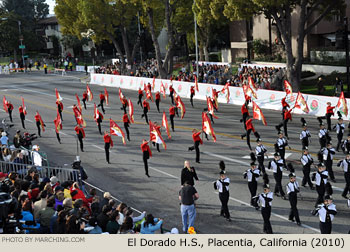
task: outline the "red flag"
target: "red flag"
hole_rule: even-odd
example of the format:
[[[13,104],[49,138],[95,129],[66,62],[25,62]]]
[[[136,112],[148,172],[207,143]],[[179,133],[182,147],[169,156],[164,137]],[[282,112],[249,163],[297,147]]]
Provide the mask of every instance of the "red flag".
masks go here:
[[[155,88],[155,77],[153,77],[152,88],[153,91]]]
[[[197,91],[199,91],[198,82],[197,76],[195,75],[194,74],[195,82],[195,87]]]
[[[82,109],[82,108],[79,97],[76,93],[75,95],[77,100],[78,107],[81,113]]]
[[[121,137],[124,145],[126,145],[125,139],[125,135],[121,128],[111,119],[110,120],[110,134],[113,135]]]
[[[39,113],[38,111],[37,114],[38,115],[40,124],[43,131],[44,133],[45,131],[45,125],[40,114]]]
[[[216,142],[216,137],[213,129],[211,123],[211,121],[208,116],[207,113],[203,112],[202,112],[202,129],[207,135],[211,135],[213,137],[213,141]]]
[[[286,80],[284,80],[284,86],[286,94],[287,95],[292,94],[292,87],[290,83]]]
[[[151,121],[149,121],[150,131],[150,141],[160,144],[162,144],[165,150],[166,150],[166,145],[163,139],[159,130],[160,127],[155,126]]]
[[[25,114],[23,115],[27,115],[26,107],[25,106],[23,97],[21,97],[22,101],[23,112]]]
[[[106,88],[104,88],[104,92],[105,96],[106,105],[109,105],[109,94]]]
[[[336,108],[337,106],[338,111],[342,112],[346,117],[348,114],[347,102],[344,96],[344,92],[343,91],[341,92]]]
[[[253,106],[253,119],[262,120],[263,124],[266,126],[267,124],[264,116],[261,110],[257,104],[253,101],[252,100]]]
[[[245,99],[247,100],[249,96],[251,98],[253,95],[255,99],[257,99],[257,95],[253,89],[248,85],[245,84],[242,86],[243,90],[243,91],[245,95]]]
[[[56,100],[62,101],[63,100],[58,91],[57,88],[55,88]]]
[[[304,98],[300,92],[298,92],[298,93],[294,107],[295,108],[301,109],[303,112],[308,113],[309,113],[309,109],[307,104]]]
[[[218,119],[218,118],[214,113],[214,109],[212,101],[208,96],[207,98],[207,105],[208,111],[214,118]]]
[[[147,99],[151,100],[153,103],[153,97],[150,89],[146,87],[146,95]]]
[[[174,92],[175,93],[176,107],[181,109],[181,119],[183,119],[186,112],[185,106],[179,95],[178,95]]]
[[[129,114],[130,118],[130,122],[133,123],[134,123],[134,109],[132,101],[129,99],[128,102]]]
[[[249,76],[248,79],[248,83],[251,88],[255,90],[257,90],[258,89],[252,78]]]
[[[171,139],[171,136],[168,123],[167,118],[165,112],[163,112],[162,125],[166,130],[168,137],[168,139]]]
[[[59,132],[62,128],[62,123],[60,115],[57,109],[57,116],[55,120],[54,119],[55,129],[56,133],[60,133]]]
[[[88,98],[89,101],[92,101],[93,99],[93,94],[91,90],[88,85],[88,83],[86,86]]]
[[[226,83],[224,87],[220,92],[224,94],[226,91],[226,98],[228,104],[230,100],[230,93],[229,89],[230,83]]]
[[[100,114],[98,109],[97,108],[96,104],[94,102],[94,121],[95,119],[96,123],[99,118]]]
[[[165,88],[162,81],[161,80],[160,93],[162,93],[164,98],[166,98],[166,93]]]
[[[121,102],[123,103],[124,96],[120,88],[119,89],[119,97]]]
[[[78,107],[74,106],[73,109],[73,110],[77,123],[83,127],[86,127],[86,123],[82,116],[82,114]]]
[[[215,105],[217,109],[218,107],[218,100],[217,99],[218,95],[216,91],[214,91],[213,87],[212,89],[212,96],[215,102]]]
[[[7,114],[8,112],[7,101],[5,95],[3,98],[3,107],[6,112]]]

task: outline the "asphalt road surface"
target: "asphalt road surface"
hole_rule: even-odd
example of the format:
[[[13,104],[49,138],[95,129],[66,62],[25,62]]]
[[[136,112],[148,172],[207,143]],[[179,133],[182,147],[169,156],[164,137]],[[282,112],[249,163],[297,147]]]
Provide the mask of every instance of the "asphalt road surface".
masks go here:
[[[193,128],[201,129],[201,113],[207,102],[195,100],[193,109],[188,99],[183,99],[187,111],[183,120],[175,116],[175,132],[171,132],[172,139],[168,140],[164,129],[161,133],[167,144],[167,151],[162,148],[160,153],[151,145],[153,156],[149,161],[151,178],[145,176],[140,145],[143,139],[149,139],[149,127],[141,117],[142,111],[137,102],[137,92],[123,89],[124,95],[133,101],[135,123],[130,126],[131,141],[123,146],[121,138],[113,136],[115,146],[111,150],[111,164],[106,164],[103,137],[98,132],[97,126],[93,119],[93,102],[88,102],[88,109],[82,111],[87,124],[84,145],[85,152],[79,154],[89,177],[88,182],[106,191],[140,211],[147,211],[157,217],[164,218],[164,226],[169,229],[175,227],[182,230],[178,193],[181,187],[180,176],[184,161],[189,160],[196,170],[199,178],[195,185],[200,197],[197,203],[197,213],[195,225],[199,233],[263,233],[263,222],[261,213],[250,206],[250,195],[247,184],[242,174],[250,166],[249,151],[245,141],[239,138],[244,131],[243,125],[239,121],[241,117],[240,106],[221,104],[213,127],[217,137],[217,143],[203,139],[204,144],[200,146],[201,156],[201,164],[195,163],[195,152],[189,152],[187,148],[193,144],[191,132]],[[14,105],[13,117],[16,129],[21,129],[18,107],[21,103],[20,97],[24,97],[27,110],[26,125],[28,132],[37,132],[33,117],[38,109],[48,129],[33,143],[40,144],[41,150],[47,153],[51,166],[70,166],[77,154],[74,126],[75,121],[71,105],[76,104],[75,92],[82,100],[82,94],[85,89],[84,75],[70,73],[66,76],[54,75],[45,75],[39,72],[23,74],[0,75],[0,95],[5,95]],[[274,233],[288,234],[305,233],[319,233],[319,219],[309,213],[314,207],[318,193],[307,188],[301,188],[301,195],[298,199],[298,206],[302,227],[288,221],[290,208],[289,201],[273,197],[271,222]],[[333,167],[337,182],[333,184],[335,202],[338,212],[333,223],[333,233],[348,233],[350,227],[349,210],[341,194],[345,184],[342,170],[335,163]],[[219,198],[213,187],[213,181],[219,178],[219,168],[218,164],[220,160],[225,160],[227,175],[231,181],[229,206],[232,222],[228,222],[220,215],[220,203]],[[287,150],[288,161],[293,163],[300,185],[302,174],[300,161],[301,153],[301,144],[298,136],[301,130],[300,116],[293,114],[293,121],[288,124],[291,150]],[[279,111],[262,110],[269,126],[265,126],[259,121],[254,121],[255,128],[260,134],[270,156],[274,153],[273,145],[278,137],[274,126],[281,121],[281,115]],[[102,124],[102,130],[109,130],[109,118],[115,120],[123,129],[121,104],[117,88],[108,88],[110,102],[106,109],[105,119]],[[62,145],[58,144],[55,134],[53,121],[56,116],[55,88],[58,88],[64,104],[63,119],[63,129],[61,133]],[[315,117],[305,116],[312,136],[311,151],[317,161],[316,153],[319,149],[317,134],[319,127]],[[149,119],[161,123],[162,113],[157,113],[155,103],[150,103]],[[99,92],[104,90],[102,86],[90,85],[94,96],[94,102],[99,103]],[[159,107],[166,112],[170,123],[168,113],[170,98],[162,99]],[[288,171],[284,172],[283,189],[288,182]],[[254,149],[256,145],[255,137],[251,133],[251,144]],[[263,180],[259,179],[258,193],[262,192]],[[270,176],[270,184],[272,191],[275,185],[273,176]],[[335,159],[344,159],[343,153],[336,153]],[[6,117],[5,111],[0,110],[0,118]],[[336,134],[332,132],[332,138],[336,140]]]

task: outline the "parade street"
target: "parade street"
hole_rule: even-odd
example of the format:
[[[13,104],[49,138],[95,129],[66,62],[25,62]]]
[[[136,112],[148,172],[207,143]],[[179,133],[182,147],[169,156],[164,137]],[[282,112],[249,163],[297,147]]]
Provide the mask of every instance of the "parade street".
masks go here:
[[[135,123],[129,128],[131,141],[124,146],[120,137],[112,136],[115,145],[111,149],[110,164],[106,163],[103,136],[99,132],[93,117],[94,102],[98,105],[100,92],[104,90],[103,86],[89,85],[95,97],[93,102],[87,102],[87,110],[83,110],[83,116],[87,124],[85,129],[84,152],[77,153],[77,141],[74,129],[76,124],[72,107],[76,103],[75,92],[81,99],[86,86],[86,75],[74,73],[65,76],[35,72],[0,75],[0,95],[14,104],[13,116],[15,125],[10,132],[12,137],[18,128],[23,132],[19,116],[18,109],[23,96],[27,109],[26,130],[31,133],[37,133],[34,116],[38,110],[46,126],[46,131],[33,143],[40,145],[40,149],[47,154],[50,166],[70,167],[78,154],[88,175],[88,182],[110,193],[121,201],[134,208],[164,219],[164,227],[168,229],[175,227],[182,229],[180,208],[178,195],[181,188],[180,176],[185,160],[189,160],[191,166],[195,167],[199,180],[194,183],[199,195],[196,205],[197,212],[195,227],[199,233],[237,233],[241,234],[252,233],[263,233],[263,221],[261,212],[250,206],[250,194],[248,189],[247,180],[243,178],[243,173],[250,167],[250,152],[245,140],[239,136],[245,132],[241,119],[241,106],[220,104],[213,126],[217,139],[215,144],[210,136],[208,142],[202,134],[203,145],[200,145],[200,163],[195,163],[195,152],[188,151],[188,147],[193,146],[192,131],[195,128],[200,130],[202,126],[202,110],[207,107],[206,101],[194,100],[194,109],[187,98],[182,99],[186,107],[186,113],[183,120],[175,115],[175,132],[171,132],[171,141],[167,136],[166,131],[162,128],[162,136],[167,146],[166,150],[160,145],[160,152],[150,143],[153,156],[149,160],[149,179],[145,174],[140,145],[143,139],[149,139],[149,126],[141,116],[142,112],[141,107],[137,103],[137,91],[122,90],[123,94],[132,100],[135,109],[134,116]],[[298,207],[302,226],[287,220],[290,209],[289,201],[275,196],[272,205],[271,225],[274,233],[288,234],[319,233],[319,218],[311,215],[317,196],[316,191],[301,187],[301,193],[298,197]],[[337,152],[333,166],[337,183],[332,182],[334,202],[338,212],[333,222],[332,233],[348,233],[350,227],[349,212],[346,202],[341,196],[345,183],[342,169],[336,166],[338,160],[345,158],[343,152]],[[275,126],[281,122],[281,111],[263,110],[268,126],[263,125],[261,121],[253,120],[254,127],[259,133],[268,153],[269,159],[264,161],[266,168],[274,153],[274,145],[278,137]],[[293,164],[300,186],[303,173],[300,158],[302,154],[299,136],[302,129],[300,120],[301,116],[293,114],[293,120],[288,124],[289,142],[291,149],[286,148],[287,161]],[[220,203],[218,193],[214,190],[213,182],[219,178],[219,163],[222,159],[225,163],[227,174],[231,181],[229,207],[232,221],[228,222],[220,214]],[[117,88],[108,88],[110,104],[105,106],[106,113],[102,125],[102,132],[109,129],[110,117],[124,130],[122,119],[123,114]],[[314,116],[304,116],[311,134],[310,152],[317,165],[317,153],[320,148],[318,140],[319,123]],[[161,113],[157,112],[155,103],[150,102],[149,120],[161,124],[163,111],[165,110],[170,127],[169,112],[170,98],[161,96],[160,109]],[[63,99],[63,128],[60,134],[62,144],[57,143],[54,124],[57,108],[56,104],[55,87]],[[267,170],[269,176],[271,191],[274,191],[275,182],[271,171]],[[289,171],[285,170],[282,185],[285,192]],[[258,182],[258,194],[263,191],[263,182],[261,177]],[[254,151],[256,144],[256,138],[251,133],[251,144]],[[333,147],[337,143],[336,133],[332,130]],[[1,110],[0,119],[8,118],[8,114]],[[312,173],[317,170],[312,166]],[[344,139],[348,133],[347,126]],[[251,105],[248,111],[252,114]]]

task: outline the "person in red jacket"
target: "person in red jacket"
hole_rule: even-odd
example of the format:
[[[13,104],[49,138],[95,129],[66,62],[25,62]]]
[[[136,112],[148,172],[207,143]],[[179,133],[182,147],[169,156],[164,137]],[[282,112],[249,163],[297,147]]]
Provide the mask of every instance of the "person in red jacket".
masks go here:
[[[119,109],[124,110],[124,113],[128,113],[127,112],[128,101],[126,97],[123,97],[122,102],[122,107]]]
[[[200,163],[200,154],[199,145],[204,143],[200,137],[200,134],[204,131],[199,131],[195,129],[193,129],[192,132],[193,133],[192,136],[194,142],[194,146],[189,147],[188,150],[191,151],[195,149],[196,153],[196,163]]]
[[[287,128],[287,124],[289,120],[292,121],[292,117],[291,115],[292,109],[288,110],[285,110],[284,114],[284,118],[283,123],[282,121],[279,125],[275,126],[275,127],[279,133],[281,127],[283,126],[284,128],[284,133],[287,139],[289,140]]]
[[[100,96],[99,94],[100,100],[100,102],[98,106],[99,108],[100,106],[103,112],[104,115],[105,113],[104,104],[105,100],[105,96],[101,90],[100,92]]]
[[[130,141],[130,137],[128,127],[129,129],[130,121],[127,113],[125,112],[122,118],[124,125],[125,130],[127,134],[127,140]]]
[[[175,110],[176,110],[175,106],[171,106],[170,104],[169,112],[171,124],[172,131],[174,132],[174,124]]]
[[[143,159],[145,171],[145,175],[148,177],[150,177],[148,173],[148,160],[151,156],[152,158],[152,153],[148,145],[148,141],[144,139],[143,140],[143,141],[141,145],[141,149],[143,153]]]
[[[193,108],[193,98],[195,95],[195,87],[193,86],[191,86],[190,91],[190,101]]]
[[[21,104],[19,107],[19,109],[20,117],[23,129],[27,129],[25,127],[24,121],[25,119],[24,109]]]
[[[40,138],[41,136],[41,127],[40,116],[37,110],[36,112],[35,119],[37,128],[38,130],[38,134]],[[46,126],[44,123],[44,127]]]
[[[249,116],[248,104],[247,100],[242,106],[241,108],[242,118],[240,121],[241,122],[243,122],[245,130],[246,128],[246,121],[248,116]]]
[[[7,101],[6,106],[7,106],[7,110],[9,114],[10,121],[13,122],[12,117],[12,112],[14,108],[10,101]]]
[[[288,103],[286,101],[286,97],[284,97],[284,99],[283,97],[281,101],[282,107],[282,114],[281,112],[282,116],[282,120],[284,120],[285,112],[286,110],[287,112],[289,107],[290,107]]]
[[[160,133],[161,131],[161,126],[156,122],[152,123],[154,124],[155,128],[159,130]],[[159,145],[159,143],[152,142],[152,145],[155,146],[156,146],[158,152],[160,152]]]
[[[260,136],[257,131],[256,132],[252,122],[252,117],[251,119],[249,115],[247,118],[248,120],[246,122],[246,133],[245,133],[241,135],[241,137],[242,141],[244,137],[247,137],[247,144],[250,150],[252,151],[252,149],[250,143],[250,134],[252,131],[258,140],[260,137]]]
[[[77,124],[74,129],[76,132],[78,139],[80,143],[80,148],[82,152],[84,152],[83,147],[83,140],[85,137],[85,132],[83,128],[78,124]]]
[[[84,105],[85,111],[86,109],[86,102],[88,98],[87,92],[85,90],[83,93],[83,99],[82,100]]]
[[[63,109],[63,103],[57,99],[56,102],[57,108],[61,118],[61,121],[63,121],[62,113]]]
[[[174,96],[174,90],[173,85],[170,85],[169,90],[170,93],[169,96],[171,99],[172,104],[174,105],[174,99],[173,94]]]
[[[99,115],[97,119],[96,118],[96,122],[98,126],[98,128],[100,135],[102,135],[101,126],[101,124],[104,118],[101,112],[99,111],[98,110]]]
[[[147,89],[151,92],[152,91],[152,87],[150,83],[147,84]]]
[[[147,103],[147,99],[145,99],[142,104],[143,104],[143,115],[142,113],[141,118],[145,117],[146,123],[149,124],[148,122],[148,118],[147,114],[150,108],[150,106],[148,102]]]
[[[329,133],[332,129],[331,128],[331,116],[335,115],[334,114],[333,110],[336,108],[333,106],[331,106],[331,102],[327,102],[327,105],[326,112],[325,116],[321,117],[317,117],[321,119],[326,119],[327,121],[327,125]]]
[[[105,147],[106,160],[108,164],[110,164],[109,153],[110,146],[111,147],[113,147],[113,142],[111,137],[107,131],[105,131],[104,134],[104,141],[105,145],[104,149]]]
[[[158,112],[160,113],[159,106],[161,98],[160,95],[159,91],[157,91],[155,95],[155,101]]]
[[[139,88],[138,93],[138,100],[137,104],[141,104],[140,105],[142,109],[142,102],[143,92],[141,88]]]

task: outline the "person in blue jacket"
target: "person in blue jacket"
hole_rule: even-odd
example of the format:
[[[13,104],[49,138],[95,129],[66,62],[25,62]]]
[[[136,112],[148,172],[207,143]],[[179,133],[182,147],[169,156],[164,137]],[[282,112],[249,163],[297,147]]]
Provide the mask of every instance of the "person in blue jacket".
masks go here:
[[[152,214],[147,214],[146,219],[146,220],[141,223],[141,229],[140,233],[143,234],[154,234],[154,232],[160,229],[163,222],[163,219],[154,218]]]
[[[34,222],[33,209],[33,202],[30,200],[26,200],[23,205],[22,210],[22,214],[21,212],[22,217],[21,221],[29,221]],[[25,229],[25,233],[30,234],[38,233],[40,227],[40,223],[36,223],[36,222],[30,225],[23,224],[22,227],[24,228],[28,228],[28,230]]]

